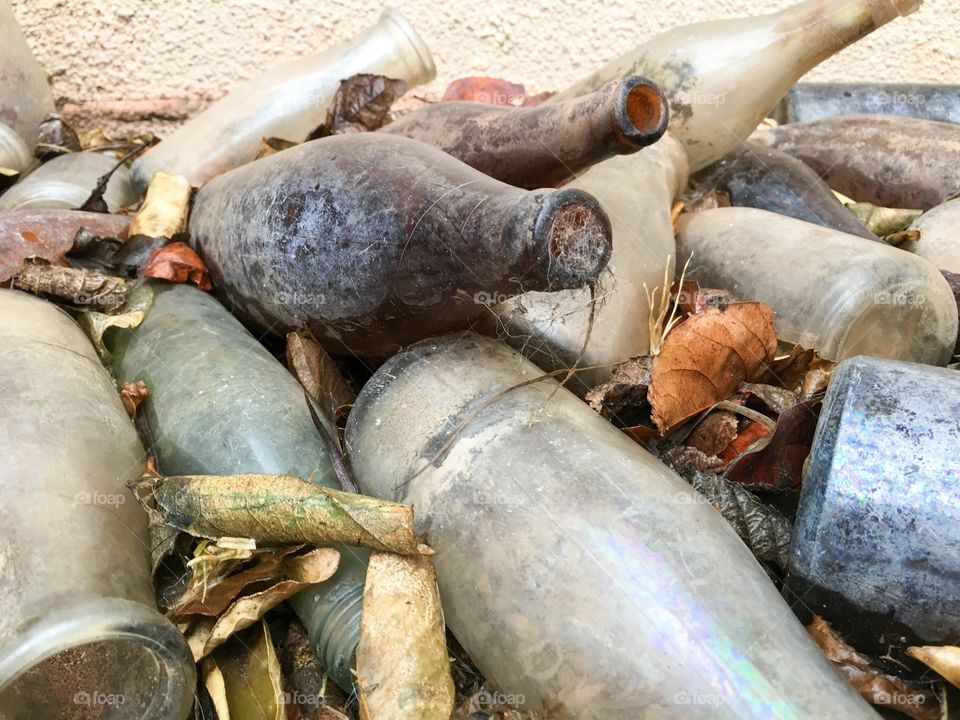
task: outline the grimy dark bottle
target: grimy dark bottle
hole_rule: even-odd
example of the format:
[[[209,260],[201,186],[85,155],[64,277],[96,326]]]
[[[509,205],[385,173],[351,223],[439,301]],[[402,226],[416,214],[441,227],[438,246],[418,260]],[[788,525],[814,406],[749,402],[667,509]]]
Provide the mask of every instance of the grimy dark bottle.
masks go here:
[[[331,350],[375,357],[389,355],[408,343],[445,331],[463,328],[488,311],[486,305],[531,290],[546,291],[581,287],[593,281],[605,267],[611,251],[611,225],[595,197],[576,189],[526,191],[494,180],[435,148],[414,140],[376,132],[314,140],[230,171],[209,182],[198,193],[190,221],[190,234],[226,304],[253,329],[277,333],[307,325]]]
[[[509,184],[530,189],[554,186],[596,163],[614,155],[631,154],[656,142],[666,131],[669,114],[666,100],[655,84],[639,75],[611,82],[595,92],[557,104],[525,108],[500,107],[465,101],[440,102],[424,106],[385,126],[379,131],[412,138],[435,146],[486,174]]]

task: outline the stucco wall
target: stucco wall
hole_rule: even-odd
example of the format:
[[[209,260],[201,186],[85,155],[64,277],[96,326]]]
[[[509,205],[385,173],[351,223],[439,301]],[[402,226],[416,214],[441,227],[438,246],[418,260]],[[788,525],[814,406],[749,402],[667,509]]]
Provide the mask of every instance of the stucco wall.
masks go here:
[[[69,116],[108,127],[149,128],[161,133],[237,83],[282,61],[346,39],[375,21],[385,0],[40,0],[13,0],[14,9],[38,57],[53,76],[55,95],[64,101]],[[525,84],[529,92],[558,89],[631,46],[669,26],[707,19],[758,14],[790,5],[794,0],[419,0],[392,0],[430,46],[438,69],[437,81],[417,92],[429,96],[441,92],[449,81],[465,75],[494,75]],[[955,0],[927,0],[916,14],[896,21],[818,67],[808,79],[943,82],[960,83],[960,7]]]

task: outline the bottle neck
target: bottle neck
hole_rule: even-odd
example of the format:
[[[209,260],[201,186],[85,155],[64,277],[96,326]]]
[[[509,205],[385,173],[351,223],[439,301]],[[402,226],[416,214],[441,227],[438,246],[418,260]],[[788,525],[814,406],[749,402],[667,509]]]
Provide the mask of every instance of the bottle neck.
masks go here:
[[[773,15],[775,24],[785,35],[793,34],[802,39],[807,68],[810,69],[832,55],[898,17],[910,14],[920,7],[922,0],[807,0]]]

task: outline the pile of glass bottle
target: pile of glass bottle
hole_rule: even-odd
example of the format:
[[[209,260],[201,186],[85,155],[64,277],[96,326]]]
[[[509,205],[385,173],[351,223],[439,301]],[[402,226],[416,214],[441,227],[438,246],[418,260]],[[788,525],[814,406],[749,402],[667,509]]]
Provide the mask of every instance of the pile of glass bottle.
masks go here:
[[[218,298],[186,285],[146,281],[138,291],[151,297],[141,325],[109,336],[115,382],[144,380],[151,392],[142,409],[162,473],[175,474],[282,473],[334,487],[337,480],[296,381],[255,337],[308,326],[332,352],[385,360],[359,395],[345,431],[349,457],[362,492],[413,504],[432,545],[447,625],[489,680],[531,709],[550,708],[561,718],[807,718],[876,716],[820,654],[767,575],[729,526],[679,476],[588,408],[576,395],[605,379],[614,364],[649,352],[647,289],[690,259],[691,278],[773,307],[780,337],[842,362],[825,403],[804,486],[790,566],[792,584],[827,609],[840,596],[847,614],[837,621],[852,633],[862,618],[882,616],[925,643],[954,642],[960,629],[960,597],[949,581],[960,570],[958,465],[949,452],[960,410],[960,384],[950,364],[957,339],[957,304],[940,269],[960,273],[960,250],[949,225],[960,201],[947,202],[920,220],[925,240],[913,253],[885,244],[855,223],[811,169],[778,150],[786,145],[815,167],[818,131],[849,144],[834,114],[877,110],[873,92],[793,90],[778,110],[782,119],[810,122],[750,136],[806,71],[871,30],[918,8],[920,0],[809,0],[772,15],[689,25],[654,37],[538,107],[519,109],[444,102],[414,110],[377,132],[324,138],[255,161],[261,137],[302,140],[323,118],[340,81],[363,71],[425,84],[436,72],[425,43],[395,10],[350,42],[283,66],[242,86],[114,175],[105,197],[110,212],[135,201],[157,171],[183,175],[197,188],[189,236],[211,271]],[[154,608],[144,517],[126,487],[147,459],[98,354],[74,322],[51,303],[5,288],[0,293],[1,463],[0,718],[65,716],[70,689],[51,690],[50,676],[77,662],[101,693],[126,697],[122,717],[181,719],[191,710],[194,663],[178,631]],[[23,176],[0,200],[0,260],[12,238],[76,231],[76,209],[117,159],[89,152],[67,155],[33,169],[38,126],[54,102],[7,2],[1,2],[0,166]],[[346,548],[337,575],[291,600],[327,673],[346,689],[358,635],[366,553]],[[947,156],[912,167],[918,198],[951,195],[939,165],[956,166],[957,88],[933,88],[929,113],[896,129],[920,144],[932,134]],[[732,163],[731,206],[684,215],[674,228],[672,205],[692,173],[721,173]],[[581,356],[584,371],[560,390],[553,379],[509,389]],[[89,497],[113,499],[110,514],[82,506]],[[892,120],[863,115],[859,129]],[[458,433],[440,458],[434,456],[455,426]],[[826,118],[806,108],[833,104]]]

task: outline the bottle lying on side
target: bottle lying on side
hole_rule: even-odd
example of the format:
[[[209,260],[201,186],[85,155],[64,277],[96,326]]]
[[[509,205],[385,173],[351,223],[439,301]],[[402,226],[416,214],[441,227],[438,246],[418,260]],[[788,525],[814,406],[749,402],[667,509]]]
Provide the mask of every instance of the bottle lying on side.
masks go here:
[[[339,489],[322,441],[312,421],[301,386],[216,300],[196,288],[152,281],[135,292],[153,293],[153,301],[142,324],[132,331],[115,330],[106,338],[113,352],[112,365],[119,382],[145,381],[150,393],[141,409],[152,434],[159,470],[167,475],[260,473],[291,475]],[[328,675],[348,692],[352,686],[351,661],[358,637],[367,552],[359,548],[338,547],[342,557],[336,574],[329,580],[297,595],[291,601],[308,630],[315,651]]]
[[[703,286],[730,289],[737,297],[765,302],[774,310],[779,338],[816,350],[823,357],[834,360],[860,354],[942,365],[949,363],[957,337],[957,308],[950,287],[938,270],[919,257],[893,247],[754,208],[720,208],[682,216],[678,222],[678,264],[693,255],[689,275]]]
[[[784,717],[811,719],[876,717],[816,648],[753,556],[713,507],[670,470],[551,379],[507,390],[538,376],[542,371],[493,339],[459,334],[417,343],[386,362],[360,394],[348,420],[347,443],[351,462],[364,493],[415,503],[419,527],[437,552],[434,559],[447,625],[489,680],[523,709],[548,710],[550,718],[605,720],[646,717],[724,720]]]
[[[692,180],[699,193],[716,189],[727,194],[733,206],[758,208],[872,240],[878,240],[837,198],[829,186],[806,164],[785,152],[754,142],[745,142],[741,148],[725,156],[696,175]]]
[[[644,286],[650,291],[663,286],[665,271],[672,279],[676,252],[671,214],[674,199],[686,184],[688,171],[686,152],[681,144],[668,134],[653,146],[631,156],[615,157],[597,164],[565,186],[588,192],[597,198],[611,219],[613,246],[610,262],[597,281],[593,309],[589,289],[575,289],[556,292],[529,292],[494,306],[483,331],[496,335],[548,371],[572,367],[583,349],[588,327],[591,337],[578,366],[589,369],[577,372],[566,385],[579,395],[607,379],[614,365],[649,351],[649,307]]]
[[[77,209],[85,203],[97,186],[99,178],[114,170],[103,195],[109,211],[114,212],[137,201],[138,197],[131,183],[129,171],[124,165],[117,168],[118,159],[110,155],[91,152],[74,152],[52,159],[20,181],[0,197],[0,212],[24,209],[50,208]]]
[[[654,84],[644,78],[634,76],[622,81],[612,81],[594,93],[559,104],[526,108],[499,107],[464,101],[443,102],[426,105],[385,126],[379,131],[419,140],[439,148],[485,174],[514,186],[530,189],[555,186],[594,164],[614,155],[631,154],[658,141],[666,130],[669,115],[665,100]]]
[[[26,40],[16,21],[9,0],[0,0],[0,86],[3,94],[0,100],[0,167],[23,173],[34,163],[33,152],[37,144],[40,122],[55,110],[53,98],[43,69],[34,57]]]
[[[135,430],[119,399],[116,388],[81,329],[55,305],[15,290],[0,289],[0,393],[3,397],[0,436],[4,449],[0,461],[0,555],[3,559],[0,594],[0,717],[6,719],[100,717],[102,712],[122,706],[122,717],[134,720],[183,720],[192,708],[196,681],[194,663],[181,632],[156,610],[151,582],[147,519],[126,484],[139,479],[146,459]]]
[[[525,191],[494,180],[433,147],[411,139],[378,133],[364,133],[323,138],[270,156],[215,178],[197,193],[190,220],[190,236],[230,309],[260,332],[282,332],[306,325],[332,350],[370,356],[388,356],[402,346],[435,333],[462,328],[489,311],[484,303],[491,297],[510,297],[526,290],[553,290],[581,287],[594,280],[607,264],[611,247],[609,219],[593,197],[577,189]]]
[[[956,493],[960,469],[957,453],[957,419],[960,415],[960,374],[953,370],[865,357],[848,359],[835,370],[820,417],[803,484],[791,553],[789,585],[810,609],[828,619],[860,651],[907,660],[902,653],[908,645],[956,645],[960,637],[960,598],[956,583],[947,579],[960,576],[960,496]]]
[[[958,228],[960,228],[960,198],[956,198],[940,205],[925,213],[911,225],[910,230],[920,231],[919,241],[909,241],[900,247],[924,258],[933,265],[943,270],[960,274],[960,241],[958,241]]]
[[[876,114],[901,116],[943,122],[960,123],[960,85],[877,83],[797,83],[787,94],[770,115],[780,123],[795,123],[822,119],[834,116],[857,114]]]
[[[359,73],[378,74],[405,81],[411,86],[429,82],[437,73],[429,51],[417,33],[396,10],[386,9],[376,24],[346,43],[287,63],[253,79],[210,106],[137,160],[132,167],[133,179],[139,190],[144,190],[156,171],[185,176],[195,186],[200,186],[215,176],[254,160],[263,137],[279,137],[296,142],[303,141],[323,120],[341,81]]]
[[[901,117],[874,115],[850,115],[759,130],[750,139],[769,145],[800,159],[820,175],[830,187],[860,202],[869,202],[882,207],[930,209],[960,190],[960,175],[956,170],[960,154],[960,125]]]
[[[670,132],[687,147],[693,171],[699,170],[736,148],[756,127],[797,80],[822,61],[890,21],[918,9],[922,0],[808,0],[776,13],[755,17],[703,22],[671,29],[628,51],[563,92],[550,98],[547,103],[559,102],[594,91],[607,82],[634,74],[648,77],[659,86],[671,104]]]

